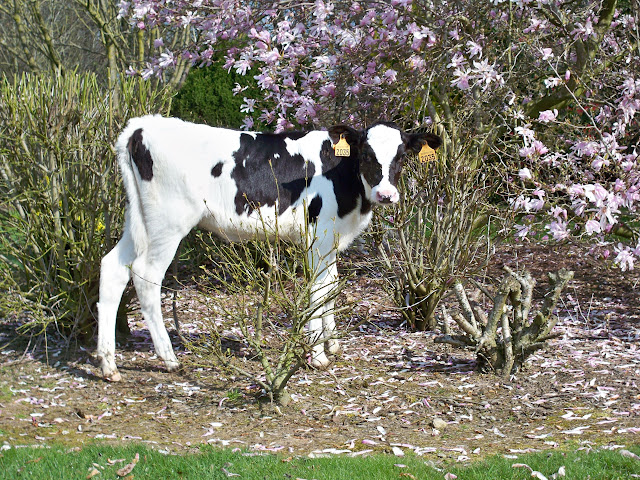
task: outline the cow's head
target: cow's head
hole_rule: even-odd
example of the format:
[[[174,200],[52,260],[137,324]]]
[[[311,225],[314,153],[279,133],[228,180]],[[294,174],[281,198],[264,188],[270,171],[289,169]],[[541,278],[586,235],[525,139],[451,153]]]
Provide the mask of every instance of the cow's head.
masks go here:
[[[396,203],[400,198],[397,186],[406,153],[418,153],[425,143],[435,150],[441,145],[442,141],[439,136],[429,133],[406,133],[393,123],[385,122],[379,122],[363,131],[359,131],[347,126],[340,125],[329,128],[329,133],[332,140],[335,144],[342,135],[352,147],[352,156],[357,156],[361,174],[367,195],[373,202],[381,204]]]

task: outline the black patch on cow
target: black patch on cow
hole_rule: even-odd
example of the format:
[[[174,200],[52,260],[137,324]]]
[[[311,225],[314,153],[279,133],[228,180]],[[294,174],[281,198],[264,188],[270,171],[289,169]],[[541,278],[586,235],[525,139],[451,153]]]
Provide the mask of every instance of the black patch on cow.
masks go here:
[[[315,223],[321,211],[323,202],[321,196],[315,196],[308,206],[308,221],[311,223]]]
[[[366,181],[372,188],[380,183],[383,178],[382,168],[370,146],[367,144],[363,150],[360,160],[360,170]]]
[[[358,205],[358,198],[361,198],[361,209],[364,214],[370,210],[370,205],[365,196],[364,187],[360,178],[360,165],[358,161],[361,147],[358,143],[351,145],[351,157],[336,157],[330,141],[326,140],[322,145],[320,156],[323,166],[323,175],[333,183],[333,187],[338,207],[338,217],[343,218],[355,210]]]
[[[372,207],[372,206],[371,202],[367,199],[363,191],[361,209],[361,214],[365,214],[371,211]]]
[[[211,170],[211,175],[215,178],[219,177],[222,174],[223,164],[222,162],[218,162]]]
[[[287,151],[285,139],[301,139],[307,133],[297,132],[279,134],[258,134],[254,137],[243,132],[240,137],[240,147],[234,154],[235,165],[231,173],[231,178],[236,182],[237,192],[234,200],[237,214],[250,213],[261,206],[274,206],[278,201],[278,213],[281,214],[297,201],[304,190],[309,184],[315,172],[315,166],[311,163],[307,163],[303,157],[298,154],[292,155]]]
[[[397,184],[399,180],[401,171],[404,163],[404,159],[405,149],[403,145],[400,145],[397,153],[394,159],[389,168],[389,180],[392,185],[397,187]]]
[[[142,128],[135,130],[129,140],[127,148],[131,157],[137,168],[142,180],[149,181],[153,178],[153,160],[149,151],[143,143]]]

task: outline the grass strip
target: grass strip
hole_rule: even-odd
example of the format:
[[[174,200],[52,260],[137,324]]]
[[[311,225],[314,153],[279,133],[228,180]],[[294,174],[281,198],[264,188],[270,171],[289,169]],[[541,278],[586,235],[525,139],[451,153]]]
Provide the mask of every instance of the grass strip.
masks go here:
[[[376,479],[429,479],[457,478],[467,480],[551,478],[554,474],[559,478],[564,469],[565,478],[589,478],[593,480],[632,479],[640,473],[640,460],[632,455],[640,455],[640,445],[627,448],[628,455],[621,450],[594,449],[569,452],[553,451],[522,455],[515,459],[496,456],[468,464],[445,464],[438,467],[422,457],[409,456],[402,458],[386,455],[350,458],[345,456],[335,456],[324,458],[288,457],[281,455],[261,455],[244,451],[235,451],[204,447],[199,454],[167,455],[144,446],[134,444],[121,447],[94,445],[72,450],[59,446],[48,448],[5,448],[0,454],[0,478],[7,479],[115,479],[139,480],[144,479],[317,479],[337,480]]]

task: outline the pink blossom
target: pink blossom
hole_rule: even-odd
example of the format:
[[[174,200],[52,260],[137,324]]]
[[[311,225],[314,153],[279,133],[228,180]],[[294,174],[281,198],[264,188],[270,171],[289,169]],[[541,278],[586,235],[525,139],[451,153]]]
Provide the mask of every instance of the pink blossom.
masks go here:
[[[411,4],[413,0],[392,0],[391,3],[392,6],[399,6],[405,8],[406,8],[411,5]]]
[[[240,111],[244,113],[249,113],[254,112],[254,108],[256,101],[255,99],[249,99],[245,97],[243,99],[244,102],[241,107]]]
[[[536,150],[534,146],[527,146],[529,147],[524,147],[519,150],[519,155],[526,158],[533,158],[536,152]]]
[[[600,171],[602,168],[608,166],[611,162],[603,157],[598,155],[594,159],[591,164],[591,168],[596,172]]]
[[[553,206],[555,207],[551,208],[550,213],[554,218],[559,219],[563,218],[566,222],[567,218],[567,213],[566,209],[563,208],[558,206]]]
[[[153,77],[154,72],[153,68],[149,67],[145,68],[145,70],[144,68],[140,74],[143,79],[149,79],[152,75]]]
[[[530,230],[528,226],[524,225],[520,225],[516,224],[515,229],[517,230],[516,235],[516,236],[520,238],[524,238],[528,235]]]
[[[525,124],[527,125],[517,127],[516,126],[515,131],[518,135],[522,136],[526,143],[531,140],[535,139],[535,132],[531,129],[531,125],[529,124]]]
[[[477,61],[473,61],[474,68],[473,72],[475,77],[479,82],[484,84],[483,90],[487,90],[492,82],[496,82],[498,84],[502,84],[503,80],[502,75],[499,74],[495,68],[495,64],[489,64],[488,60],[485,59],[479,62]]]
[[[321,86],[319,90],[319,94],[323,97],[331,97],[335,96],[335,84],[331,83],[328,83],[328,84]]]
[[[244,76],[251,67],[251,61],[246,58],[245,58],[238,61],[236,61],[234,66],[235,68],[236,73],[238,73]]]
[[[518,174],[521,180],[525,181],[528,180],[532,180],[532,175],[529,169],[530,168],[521,168]]]
[[[584,25],[581,23],[577,23],[575,29],[571,32],[575,39],[587,40],[588,38],[596,35],[593,26],[591,19],[589,17]]]
[[[411,69],[421,71],[425,69],[426,64],[423,58],[420,57],[416,55],[412,55],[407,61]]]
[[[585,231],[588,235],[592,235],[595,233],[600,233],[602,232],[601,223],[593,219],[589,220],[585,223]]]
[[[625,79],[623,83],[618,87],[622,92],[624,96],[631,97],[635,96],[636,91],[640,91],[640,80],[636,80],[630,77]]]
[[[467,51],[470,57],[479,56],[477,57],[482,57],[482,47],[477,43],[473,41],[468,41],[466,45],[467,45]]]
[[[467,63],[465,57],[458,53],[455,53],[452,58],[450,63],[445,66],[448,68],[457,68],[461,67]]]
[[[542,55],[542,60],[546,61],[554,57],[554,56],[553,52],[551,48],[543,48],[542,51],[543,57]]]
[[[325,3],[323,0],[315,0],[315,6],[313,14],[320,20],[326,20],[327,16],[328,16],[332,13],[334,9],[334,5],[330,2]]]
[[[545,87],[550,89],[555,87],[561,84],[562,82],[561,78],[552,77],[544,80],[544,83]]]
[[[598,206],[601,206],[608,196],[608,191],[600,184],[598,183],[594,185],[584,185],[585,195],[587,198]]]
[[[383,76],[387,82],[392,83],[396,81],[398,72],[392,69],[389,69],[384,72]]]
[[[260,60],[261,60],[267,64],[273,64],[280,60],[281,58],[280,52],[279,52],[277,48],[276,48],[269,50],[260,55]]]
[[[538,121],[545,123],[555,121],[558,115],[558,110],[554,108],[553,112],[552,110],[548,110],[542,111],[539,114]]]
[[[550,223],[547,228],[552,235],[555,241],[566,240],[570,236],[568,231],[566,222],[558,220]]]
[[[250,117],[245,117],[241,128],[244,130],[250,130],[253,128],[254,124],[254,120]]]
[[[456,68],[453,74],[456,78],[453,79],[450,83],[451,85],[456,87],[462,90],[467,90],[471,86],[469,85],[470,77],[468,72],[460,68]]]
[[[547,31],[549,28],[549,22],[545,19],[540,20],[534,17],[531,18],[531,23],[529,27],[523,30],[524,33],[543,32]]]
[[[618,245],[614,248],[616,255],[614,262],[617,266],[618,265],[623,272],[629,270],[629,271],[634,269],[634,264],[635,258],[633,254],[631,249],[627,246],[623,245],[622,243],[618,243]]]
[[[119,20],[123,18],[128,15],[131,3],[132,2],[125,1],[121,1],[118,6],[119,10],[116,18]]]
[[[543,143],[538,140],[534,140],[533,145],[533,147],[535,151],[538,155],[543,155],[549,152],[548,148],[543,144]]]
[[[622,179],[618,178],[615,181],[614,187],[614,191],[619,192],[620,192],[626,189],[626,187],[625,183]]]

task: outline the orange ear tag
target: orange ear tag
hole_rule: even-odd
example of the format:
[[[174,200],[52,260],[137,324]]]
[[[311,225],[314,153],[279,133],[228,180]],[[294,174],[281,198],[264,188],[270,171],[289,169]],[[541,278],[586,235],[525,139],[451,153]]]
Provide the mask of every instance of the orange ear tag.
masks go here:
[[[425,143],[422,148],[418,155],[419,160],[422,164],[427,162],[436,160],[437,156],[436,151],[432,148],[426,143]]]
[[[341,157],[350,157],[350,147],[345,138],[343,133],[342,135],[341,133],[339,142],[333,146],[336,156]]]

